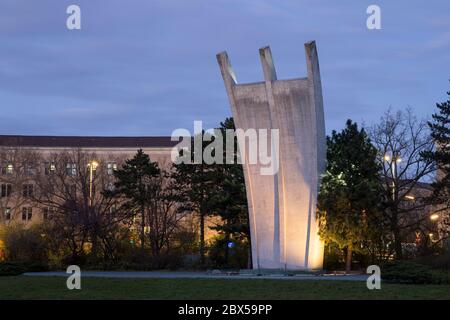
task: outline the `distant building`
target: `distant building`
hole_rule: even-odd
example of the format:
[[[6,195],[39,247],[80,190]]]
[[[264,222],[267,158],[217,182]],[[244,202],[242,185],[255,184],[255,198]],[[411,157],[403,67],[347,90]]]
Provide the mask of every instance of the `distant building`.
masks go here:
[[[77,167],[75,163],[55,163],[51,162],[52,155],[76,150],[80,150],[93,156],[91,161],[96,161],[100,167],[104,167],[113,182],[113,172],[125,159],[133,157],[140,148],[163,168],[171,164],[171,149],[177,142],[172,142],[170,137],[86,137],[64,136],[11,136],[1,135],[0,140],[0,182],[1,194],[0,203],[2,211],[2,223],[17,220],[27,223],[42,221],[46,216],[46,208],[36,208],[26,199],[31,197],[33,192],[36,192],[32,178],[39,173],[48,175],[57,166],[61,166],[75,174],[77,170],[84,170]],[[28,155],[37,154],[41,156],[39,160],[27,159]]]
[[[51,219],[53,209],[40,203],[34,199],[37,193],[46,192],[36,187],[37,179],[48,176],[58,171],[64,173],[69,180],[71,176],[78,176],[81,169],[88,174],[90,164],[95,163],[95,172],[102,172],[102,177],[94,181],[91,189],[102,190],[114,186],[114,171],[121,166],[125,160],[133,157],[140,148],[149,155],[151,160],[158,162],[159,167],[163,169],[169,169],[171,165],[171,151],[178,141],[171,141],[171,137],[167,136],[143,137],[119,137],[55,136],[22,136],[0,135],[0,225],[22,224],[26,227]],[[83,152],[83,161],[70,155]],[[207,228],[206,239],[217,234]],[[196,228],[195,217],[189,221]],[[77,192],[75,183],[72,192]],[[0,249],[4,244],[0,238]],[[207,221],[207,226],[211,225],[212,221]]]

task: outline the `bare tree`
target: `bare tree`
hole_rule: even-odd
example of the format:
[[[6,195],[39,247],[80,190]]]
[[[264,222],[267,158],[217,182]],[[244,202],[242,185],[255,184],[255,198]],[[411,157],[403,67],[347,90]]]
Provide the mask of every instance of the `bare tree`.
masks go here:
[[[392,234],[395,255],[398,259],[403,257],[402,243],[408,235],[413,234],[417,230],[429,219],[429,214],[422,214],[427,208],[427,199],[428,194],[426,181],[430,181],[432,173],[436,170],[433,162],[422,157],[422,153],[429,151],[433,148],[433,142],[429,134],[426,120],[417,120],[409,107],[405,112],[399,111],[395,113],[390,109],[384,114],[379,123],[371,127],[371,140],[379,151],[378,160],[382,168],[380,181],[384,191],[384,216]]]
[[[118,224],[122,223],[130,217],[127,211],[116,210],[121,207],[116,199],[105,196],[102,191],[112,186],[113,177],[108,174],[106,166],[96,154],[87,152],[80,149],[73,149],[58,153],[53,153],[43,158],[45,165],[44,169],[37,174],[34,180],[39,192],[34,192],[33,200],[46,210],[48,215],[48,231],[59,244],[63,244],[70,249],[70,255],[74,261],[86,253],[86,244],[91,246],[91,256],[95,259],[102,250],[104,257],[111,257],[111,245],[106,246],[102,245],[109,242]]]
[[[184,218],[185,214],[179,211],[176,195],[177,190],[171,177],[170,174],[163,170],[161,170],[160,174],[152,179],[150,189],[151,187],[151,194],[148,203],[148,207],[146,211],[148,216],[146,220],[148,221],[149,229],[148,235],[153,257],[158,259],[164,249],[166,253],[170,250],[171,240],[174,233],[178,231],[180,226],[179,222]],[[158,267],[162,267],[162,265],[158,265]]]

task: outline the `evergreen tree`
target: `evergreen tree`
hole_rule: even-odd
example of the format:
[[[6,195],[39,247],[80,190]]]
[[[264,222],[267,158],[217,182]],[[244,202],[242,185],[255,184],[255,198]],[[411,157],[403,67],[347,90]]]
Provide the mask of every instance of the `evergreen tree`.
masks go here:
[[[327,165],[325,174],[323,175],[318,200],[318,217],[320,225],[319,235],[328,243],[334,242],[342,249],[346,249],[347,254],[346,263],[346,271],[351,271],[352,252],[359,250],[370,241],[370,237],[379,230],[378,207],[380,196],[378,177],[379,166],[376,161],[377,151],[370,141],[364,129],[359,130],[357,124],[348,119],[345,129],[339,133],[333,131],[331,137],[327,137]]]
[[[433,203],[438,205],[444,210],[450,208],[450,91],[446,93],[449,95],[449,100],[441,103],[437,103],[438,112],[432,115],[433,121],[428,123],[431,131],[431,135],[435,143],[435,149],[432,151],[424,153],[423,156],[434,161],[437,169],[437,180],[432,184],[434,191],[431,200]]]
[[[202,156],[200,164],[195,161],[197,152],[202,152],[212,141],[205,141],[205,132],[201,132],[201,137],[196,137],[202,139],[202,146],[201,150],[194,149],[194,141],[191,141],[191,146],[190,150],[180,150],[180,157],[184,157],[182,152],[190,151],[190,163],[181,162],[173,165],[173,169],[172,178],[177,189],[176,199],[180,205],[178,209],[181,212],[192,212],[197,214],[200,222],[200,239],[199,244],[200,262],[203,267],[205,264],[205,256],[206,252],[205,245],[205,221],[206,217],[212,214],[212,199],[217,191],[215,183],[218,180],[214,178],[215,173],[213,164],[206,164]]]
[[[250,248],[250,235],[248,209],[243,169],[242,164],[237,163],[238,155],[237,140],[235,137],[234,142],[234,147],[232,153],[229,157],[234,159],[234,164],[220,164],[215,166],[215,173],[216,185],[218,189],[212,201],[212,209],[216,215],[220,217],[223,223],[212,228],[225,235],[226,245],[232,238],[248,244],[249,248],[249,257],[251,257]],[[235,130],[233,118],[226,118],[224,122],[221,122],[219,129],[224,139],[225,146],[226,130]],[[227,244],[224,248],[225,252],[225,264],[228,260],[229,248]],[[225,147],[222,154],[225,160],[227,156],[227,151]],[[251,258],[247,266],[250,267]]]
[[[140,149],[132,159],[128,159],[122,167],[114,172],[115,177],[117,180],[115,184],[115,190],[112,192],[114,196],[122,196],[124,199],[124,205],[131,211],[135,211],[139,213],[140,223],[140,233],[141,249],[143,250],[145,246],[145,228],[146,224],[145,217],[145,210],[152,194],[152,180],[160,175],[160,170],[157,163],[151,161],[149,156]]]

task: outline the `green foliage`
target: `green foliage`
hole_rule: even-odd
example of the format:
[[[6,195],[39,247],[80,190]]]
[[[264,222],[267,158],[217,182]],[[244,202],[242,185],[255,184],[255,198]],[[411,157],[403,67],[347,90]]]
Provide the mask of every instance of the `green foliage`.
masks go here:
[[[325,246],[324,255],[324,259],[323,266],[324,270],[331,271],[343,269],[345,265],[345,258],[343,254],[343,252],[335,242],[328,242]]]
[[[394,262],[386,263],[381,268],[381,275],[382,279],[391,282],[398,283],[421,284],[450,284],[450,273],[448,272],[438,271],[434,270],[429,266],[409,261],[396,261]]]
[[[436,149],[434,151],[423,153],[422,156],[435,162],[439,171],[439,180],[433,183],[434,192],[432,200],[435,204],[442,204],[450,207],[450,91],[446,93],[449,95],[449,100],[436,104],[438,111],[432,115],[433,121],[428,123],[431,130],[431,135],[436,145]]]
[[[378,236],[382,227],[379,218],[378,204],[380,203],[380,194],[378,180],[379,166],[376,161],[377,150],[371,143],[364,129],[359,130],[357,124],[348,119],[345,129],[339,133],[333,131],[331,137],[327,137],[327,169],[322,179],[318,201],[318,217],[320,224],[320,236],[327,242],[335,242],[341,249],[351,247],[354,251],[362,250]]]
[[[21,264],[14,263],[10,262],[0,262],[0,276],[14,276],[19,275],[25,272],[26,272],[26,268]]]
[[[106,195],[118,197],[122,196],[124,198],[123,207],[133,212],[139,212],[141,221],[140,232],[141,249],[144,249],[145,243],[145,208],[154,193],[152,182],[153,178],[159,176],[161,172],[157,163],[151,161],[149,156],[140,149],[132,159],[128,159],[120,169],[115,171],[114,175],[117,180],[115,184],[115,190],[111,192],[106,192]]]
[[[20,224],[14,225],[5,227],[4,232],[4,238],[5,246],[7,249],[7,259],[17,261],[37,261],[46,262],[48,257],[48,250],[45,235],[45,229],[40,225],[35,225],[27,229]]]
[[[211,262],[213,268],[222,268],[239,269],[243,269],[247,268],[248,261],[249,247],[249,243],[245,241],[240,241],[236,239],[232,240],[224,236],[220,236],[215,238],[210,247],[209,252],[209,258]],[[228,245],[231,240],[235,246],[229,249]]]
[[[49,270],[48,265],[44,263],[36,261],[6,261],[4,262],[0,262],[0,276],[12,276],[19,275],[26,272],[41,272]]]
[[[202,131],[201,135],[190,141],[190,160],[184,154],[184,150],[180,150],[179,163],[173,164],[173,172],[171,176],[177,189],[176,200],[180,205],[178,210],[181,212],[192,212],[198,215],[200,223],[200,243],[199,247],[201,264],[205,263],[206,250],[205,239],[205,218],[213,213],[213,198],[217,192],[216,185],[217,180],[214,165],[205,163],[203,156],[203,152],[208,146],[214,142],[214,138]],[[196,148],[194,140],[201,138],[202,142],[201,148]],[[214,154],[214,148],[210,154]],[[181,158],[189,161],[181,161]],[[202,161],[197,160],[201,157]],[[200,156],[198,153],[202,153]]]
[[[436,255],[420,257],[413,260],[417,263],[431,267],[432,269],[441,270],[445,270],[450,271],[450,252],[443,252],[443,253]]]
[[[212,200],[212,208],[216,215],[220,217],[224,223],[214,228],[221,233],[246,241],[250,241],[250,233],[247,200],[244,176],[242,165],[237,163],[238,151],[236,137],[234,140],[234,146],[232,154],[227,155],[225,147],[223,154],[224,159],[229,158],[235,159],[235,163],[231,164],[219,164],[215,165],[216,192]],[[226,130],[235,130],[233,118],[227,118],[221,124],[219,129],[225,140],[226,134]]]
[[[140,149],[132,159],[128,159],[122,167],[114,172],[117,181],[115,184],[116,189],[115,193],[124,195],[128,200],[129,207],[135,207],[139,208],[146,203],[149,194],[148,185],[151,179],[159,174],[160,170],[157,163],[151,161],[149,156]]]

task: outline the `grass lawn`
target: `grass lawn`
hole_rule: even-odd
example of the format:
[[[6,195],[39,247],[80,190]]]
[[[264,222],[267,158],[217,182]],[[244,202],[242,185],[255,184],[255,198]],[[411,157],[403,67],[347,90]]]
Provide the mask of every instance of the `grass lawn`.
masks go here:
[[[66,289],[66,277],[40,277],[18,276],[16,277],[0,277],[0,299],[209,299],[213,300],[220,299],[450,299],[450,285],[403,285],[382,283],[382,290],[367,290],[365,282],[342,281],[278,280],[260,280],[184,279],[132,279],[82,278],[82,290],[71,290]]]

